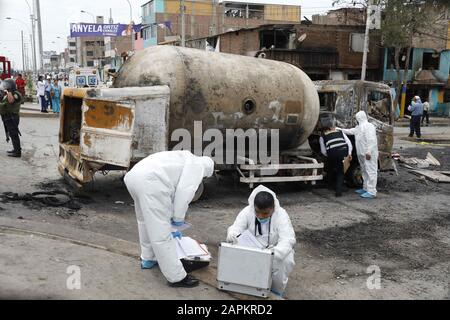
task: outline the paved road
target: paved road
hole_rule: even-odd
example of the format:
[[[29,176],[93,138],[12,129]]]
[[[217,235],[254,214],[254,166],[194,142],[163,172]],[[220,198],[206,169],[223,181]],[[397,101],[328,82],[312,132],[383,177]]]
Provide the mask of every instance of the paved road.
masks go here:
[[[427,182],[401,168],[399,177],[392,173],[381,173],[379,177],[379,198],[372,201],[364,201],[351,191],[338,201],[330,191],[320,186],[311,189],[300,185],[280,185],[275,187],[281,202],[290,215],[297,235],[296,266],[290,278],[287,293],[288,299],[397,299],[438,299],[449,298],[448,271],[450,267],[450,232],[448,202],[450,192],[448,186]],[[145,290],[153,286],[161,289],[157,298],[191,297],[187,291],[163,290],[165,281],[157,270],[143,274],[137,267],[137,261],[133,255],[123,255],[88,247],[81,247],[65,240],[59,242],[45,237],[17,234],[8,230],[2,231],[0,256],[8,255],[12,258],[1,262],[0,286],[16,297],[54,297],[77,298],[77,292],[66,292],[65,284],[67,263],[59,263],[53,259],[76,260],[85,270],[84,297],[155,298]],[[95,188],[87,199],[78,199],[82,207],[80,211],[42,206],[36,203],[0,203],[0,226],[20,226],[25,229],[86,241],[93,245],[126,241],[137,246],[138,236],[132,200],[123,185],[120,172],[96,177]],[[11,159],[0,151],[1,179],[0,192],[28,192],[65,187],[56,168],[58,152],[58,119],[22,118],[21,125],[24,154],[23,159]],[[233,221],[236,215],[246,204],[250,190],[244,186],[234,187],[230,179],[224,178],[218,181],[210,179],[203,199],[190,207],[188,219],[194,226],[185,233],[208,244],[213,256],[217,258],[217,246],[225,237],[226,229]],[[422,145],[398,139],[407,135],[407,128],[396,129],[395,150],[406,156],[424,156],[430,151],[441,161],[443,169],[449,170],[450,148],[433,145]],[[215,288],[216,258],[208,269],[198,275],[204,283],[191,298],[237,298],[218,292]],[[376,265],[381,269],[381,289],[367,288],[368,267]],[[450,136],[449,127],[426,127],[423,134],[444,138]],[[115,291],[108,283],[119,274],[124,274]],[[33,288],[32,294],[19,290],[26,286]],[[8,148],[4,140],[0,138],[0,150]],[[50,272],[45,271],[45,261],[51,263]],[[25,275],[26,269],[34,269],[31,277]],[[110,237],[108,241],[92,234]],[[95,270],[110,270],[100,275]],[[103,259],[92,259],[96,254]],[[40,223],[38,228],[30,223]],[[66,248],[71,254],[64,255]]]

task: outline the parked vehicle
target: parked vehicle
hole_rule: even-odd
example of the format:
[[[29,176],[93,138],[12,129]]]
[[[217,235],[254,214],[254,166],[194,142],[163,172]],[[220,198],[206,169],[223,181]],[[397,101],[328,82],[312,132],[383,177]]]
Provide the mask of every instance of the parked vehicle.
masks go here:
[[[0,56],[0,80],[5,80],[3,79],[11,78],[11,62],[4,56]]]
[[[98,87],[100,83],[100,78],[97,69],[93,68],[75,68],[70,71],[69,76],[69,87],[74,87],[81,88],[88,87],[93,88]]]

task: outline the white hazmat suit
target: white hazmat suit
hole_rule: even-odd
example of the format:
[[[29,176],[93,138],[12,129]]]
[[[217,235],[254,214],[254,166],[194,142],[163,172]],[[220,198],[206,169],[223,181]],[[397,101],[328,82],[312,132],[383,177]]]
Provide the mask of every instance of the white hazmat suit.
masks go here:
[[[161,271],[168,281],[172,283],[181,281],[186,277],[186,273],[177,255],[176,245],[171,234],[171,219],[177,222],[184,221],[186,212],[193,197],[203,178],[212,176],[214,168],[214,161],[208,157],[198,157],[187,151],[167,151],[150,155],[135,165],[126,175],[124,180],[128,190],[134,200],[141,248],[141,260],[157,260]]]
[[[271,217],[270,224],[270,231],[263,228],[263,233],[261,236],[258,232],[256,238],[262,243],[267,245],[267,238],[269,241],[269,248],[273,246],[274,254],[274,261],[272,271],[272,290],[283,295],[288,281],[288,277],[295,265],[294,256],[294,251],[293,247],[296,242],[295,233],[289,217],[287,213],[280,205],[275,193],[271,190],[261,185],[254,189],[249,198],[249,205],[242,210],[238,215],[233,225],[228,228],[227,237],[228,242],[237,243],[237,236],[244,232],[245,230],[249,230],[253,234],[255,234],[255,214],[254,199],[259,192],[264,191],[271,193],[274,198],[274,211]],[[269,226],[269,223],[264,224]]]
[[[363,111],[359,111],[355,117],[359,124],[355,128],[349,129],[340,129],[346,134],[355,136],[356,149],[359,162],[362,170],[363,180],[363,189],[376,197],[377,192],[376,188],[377,182],[378,158],[378,150],[377,135],[375,126],[368,122],[367,114]],[[365,155],[370,155],[372,159],[367,160]]]

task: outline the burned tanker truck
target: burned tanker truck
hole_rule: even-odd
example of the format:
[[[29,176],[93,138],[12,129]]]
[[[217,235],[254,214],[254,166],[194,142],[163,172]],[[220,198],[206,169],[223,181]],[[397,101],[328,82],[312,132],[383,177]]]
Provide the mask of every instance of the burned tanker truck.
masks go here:
[[[170,46],[155,46],[138,52],[125,62],[115,77],[112,88],[66,88],[63,93],[59,137],[60,146],[58,166],[60,173],[79,187],[93,180],[94,174],[99,171],[127,170],[139,161],[152,153],[183,148],[198,154],[212,155],[216,163],[216,170],[226,172],[237,171],[241,182],[247,183],[252,187],[254,183],[312,181],[321,180],[323,164],[298,149],[308,138],[316,126],[319,116],[320,106],[318,93],[309,77],[299,68],[284,62]],[[260,153],[271,161],[261,161]],[[241,145],[245,151],[234,152]]]

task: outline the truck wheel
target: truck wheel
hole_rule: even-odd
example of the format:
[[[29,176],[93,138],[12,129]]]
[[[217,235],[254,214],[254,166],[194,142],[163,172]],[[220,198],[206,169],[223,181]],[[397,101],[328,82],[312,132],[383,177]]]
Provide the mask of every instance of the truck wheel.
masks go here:
[[[353,188],[360,187],[363,185],[363,181],[362,174],[361,166],[358,164],[355,164],[351,165],[346,174],[346,181],[348,186]]]
[[[202,182],[199,186],[195,194],[193,200],[192,198],[192,202],[198,201],[202,195],[204,190],[204,183]]]

